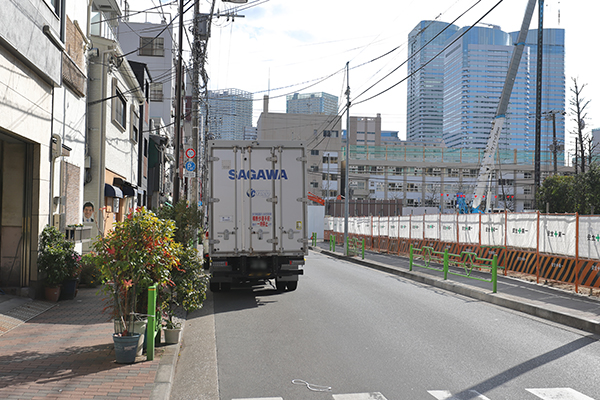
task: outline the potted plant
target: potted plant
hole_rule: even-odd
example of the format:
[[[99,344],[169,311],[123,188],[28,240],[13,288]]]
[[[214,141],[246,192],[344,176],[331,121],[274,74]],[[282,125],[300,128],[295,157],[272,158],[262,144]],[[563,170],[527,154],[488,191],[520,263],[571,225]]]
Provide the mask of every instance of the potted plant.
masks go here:
[[[200,226],[203,219],[202,214],[195,206],[188,206],[183,199],[173,207],[163,207],[159,212],[159,216],[173,220],[176,226],[175,240],[179,242],[181,246],[178,256],[180,264],[171,270],[169,286],[163,287],[162,300],[163,325],[166,343],[178,343],[181,332],[181,325],[174,320],[175,312],[179,307],[186,312],[191,312],[202,307],[209,281],[208,276],[203,269],[203,260],[200,254],[196,249],[194,241],[195,231],[199,231],[198,236],[202,236]]]
[[[73,251],[71,253],[65,255],[66,271],[67,275],[63,281],[62,286],[60,298],[63,299],[74,299],[77,293],[77,288],[82,268],[82,257],[77,252]]]
[[[206,298],[206,292],[209,281],[208,275],[204,272],[202,264],[202,258],[199,252],[193,247],[182,247],[178,255],[180,261],[180,265],[172,269],[170,283],[166,288],[166,292],[162,298],[164,299],[162,307],[163,313],[163,320],[166,343],[177,343],[180,337],[181,327],[179,323],[174,320],[176,309],[180,308],[186,312],[192,312],[202,307],[203,302]]]
[[[123,350],[129,354],[117,355],[117,362],[130,363],[135,361],[138,345],[143,339],[134,330],[136,303],[136,293],[155,283],[162,287],[168,283],[171,269],[179,263],[177,256],[179,245],[172,239],[175,227],[173,222],[160,219],[153,213],[143,206],[128,214],[123,222],[116,222],[114,229],[104,236],[97,239],[93,244],[94,253],[93,260],[98,267],[102,278],[106,284],[104,288],[112,300],[112,309],[117,322],[115,326],[122,327],[122,331],[114,333],[115,351]],[[131,343],[135,344],[131,355]],[[122,340],[128,343],[121,345]]]
[[[73,257],[74,251],[74,243],[67,241],[62,233],[56,227],[47,225],[43,230],[40,239],[38,253],[38,270],[43,276],[45,288],[46,300],[57,302],[60,295],[60,286],[69,275],[70,271],[68,263],[68,259]]]

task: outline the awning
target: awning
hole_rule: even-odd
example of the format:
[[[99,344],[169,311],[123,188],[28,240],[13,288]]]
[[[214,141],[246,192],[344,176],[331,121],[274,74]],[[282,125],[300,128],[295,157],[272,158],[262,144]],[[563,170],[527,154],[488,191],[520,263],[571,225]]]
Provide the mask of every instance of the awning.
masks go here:
[[[123,198],[123,192],[119,188],[106,183],[105,184],[105,197],[112,197]]]
[[[135,189],[131,186],[124,184],[121,188],[122,191],[124,196],[136,196],[136,189]]]

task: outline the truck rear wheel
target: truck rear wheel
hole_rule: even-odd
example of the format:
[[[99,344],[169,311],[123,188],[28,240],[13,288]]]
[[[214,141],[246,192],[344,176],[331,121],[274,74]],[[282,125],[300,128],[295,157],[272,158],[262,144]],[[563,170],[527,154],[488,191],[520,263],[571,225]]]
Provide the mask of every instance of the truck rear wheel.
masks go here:
[[[298,281],[290,281],[286,282],[287,289],[288,291],[292,291],[296,290],[298,285]]]

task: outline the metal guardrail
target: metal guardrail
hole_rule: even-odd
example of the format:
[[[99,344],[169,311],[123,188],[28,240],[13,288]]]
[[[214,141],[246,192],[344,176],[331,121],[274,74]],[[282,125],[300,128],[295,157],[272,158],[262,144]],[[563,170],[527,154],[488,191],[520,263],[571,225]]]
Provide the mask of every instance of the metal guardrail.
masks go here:
[[[347,248],[346,255],[349,256],[355,256],[361,253],[362,257],[363,261],[364,260],[365,250],[365,245],[364,238],[360,240],[356,237],[351,237],[353,238],[348,237],[347,239],[346,250]]]
[[[444,252],[435,251],[433,247],[425,246],[421,249],[415,248],[411,243],[409,251],[409,270],[412,271],[414,266],[420,267],[432,270],[440,271],[444,273],[444,280],[448,280],[448,274],[466,277],[467,278],[492,283],[493,289],[493,293],[497,293],[497,282],[498,256],[494,254],[492,259],[478,257],[476,253],[464,251],[459,254],[450,253],[447,248]],[[491,278],[487,279],[471,276],[473,267],[490,269],[491,273]],[[461,273],[448,270],[451,262],[463,268],[465,272]],[[415,264],[415,252],[420,252],[425,265]],[[438,262],[442,262],[442,269],[431,266],[431,261]]]

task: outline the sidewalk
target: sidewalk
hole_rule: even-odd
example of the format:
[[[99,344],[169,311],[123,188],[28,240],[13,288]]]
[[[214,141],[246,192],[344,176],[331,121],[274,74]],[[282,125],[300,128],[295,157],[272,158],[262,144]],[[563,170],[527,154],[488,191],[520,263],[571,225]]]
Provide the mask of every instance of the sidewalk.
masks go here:
[[[181,345],[159,346],[154,361],[141,361],[131,365],[116,364],[112,339],[113,325],[102,312],[104,305],[102,295],[96,295],[99,289],[80,289],[76,299],[51,303],[0,294],[0,399],[168,399],[174,377],[174,371]],[[413,271],[409,271],[408,258],[370,252],[366,252],[364,261],[359,257],[344,257],[340,246],[335,253],[328,250],[328,243],[320,242],[312,251],[343,259],[466,296],[523,312],[568,326],[594,333],[600,334],[600,300],[499,275],[498,292],[493,294],[491,283],[478,281],[452,275],[447,281],[441,272],[415,267]]]
[[[365,251],[364,261],[360,256],[348,257],[344,256],[343,247],[338,245],[335,252],[329,251],[329,242],[319,242],[313,250],[338,258],[345,259],[349,261],[433,286],[469,297],[528,314],[564,325],[600,335],[600,299],[570,292],[543,285],[505,276],[499,270],[498,277],[497,293],[492,293],[492,284],[455,275],[451,275],[444,281],[442,271],[433,271],[425,268],[415,267],[410,272],[408,257]],[[490,274],[481,272],[473,271],[472,275],[487,279],[491,278]],[[416,264],[422,264],[420,259]],[[437,266],[441,269],[441,264]]]
[[[74,300],[64,300],[53,303],[0,294],[0,399],[134,399],[167,398],[179,345],[158,346],[154,361],[146,361],[128,365],[115,363],[114,345],[112,341],[113,323],[107,321],[107,315],[102,313],[104,307],[103,294],[97,294],[98,288],[82,288]]]

